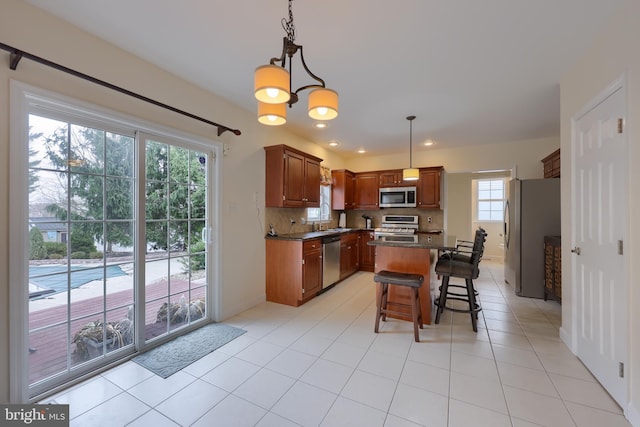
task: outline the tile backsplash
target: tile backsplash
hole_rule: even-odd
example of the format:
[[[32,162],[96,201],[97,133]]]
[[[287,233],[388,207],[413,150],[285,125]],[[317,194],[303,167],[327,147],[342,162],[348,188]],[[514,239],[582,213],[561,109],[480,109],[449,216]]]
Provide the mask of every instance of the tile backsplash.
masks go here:
[[[383,215],[395,214],[404,215],[419,215],[419,231],[444,230],[444,214],[443,210],[433,209],[403,208],[386,208],[388,209],[370,210],[351,210],[347,211],[347,227],[354,228],[365,228],[365,220],[362,216],[364,215],[372,217],[372,224],[373,228],[380,227]],[[427,221],[431,217],[431,222]]]
[[[442,210],[435,209],[431,210],[412,208],[388,208],[390,209],[370,210],[347,210],[347,228],[365,228],[365,219],[361,216],[366,215],[372,217],[373,227],[380,227],[383,215],[393,214],[414,215],[419,215],[419,231],[441,230],[444,229],[444,214]],[[306,220],[306,208],[265,208],[265,233],[269,228],[269,224],[272,224],[275,230],[281,235],[295,233],[312,231],[312,224],[303,224]],[[338,226],[339,215],[342,211],[332,211],[332,220],[327,224],[323,223],[323,228],[332,228]],[[427,221],[430,216],[432,220],[431,224]],[[291,218],[296,222],[291,225]]]

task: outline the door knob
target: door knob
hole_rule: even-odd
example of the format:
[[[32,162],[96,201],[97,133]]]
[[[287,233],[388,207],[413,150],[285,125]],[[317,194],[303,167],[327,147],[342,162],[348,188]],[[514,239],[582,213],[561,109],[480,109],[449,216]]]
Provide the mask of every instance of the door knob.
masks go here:
[[[581,253],[581,251],[580,247],[574,247],[575,248],[571,249],[571,252],[577,254],[575,255],[580,255]]]

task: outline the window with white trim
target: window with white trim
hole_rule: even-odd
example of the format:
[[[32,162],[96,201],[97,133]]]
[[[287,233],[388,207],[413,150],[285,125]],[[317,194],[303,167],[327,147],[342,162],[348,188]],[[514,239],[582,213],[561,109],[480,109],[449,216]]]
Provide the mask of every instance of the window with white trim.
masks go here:
[[[331,185],[320,185],[320,207],[316,208],[307,208],[307,221],[330,221],[331,217]]]
[[[477,190],[476,221],[491,221],[502,222],[504,218],[504,208],[506,199],[505,190],[505,179],[483,179],[477,180]]]

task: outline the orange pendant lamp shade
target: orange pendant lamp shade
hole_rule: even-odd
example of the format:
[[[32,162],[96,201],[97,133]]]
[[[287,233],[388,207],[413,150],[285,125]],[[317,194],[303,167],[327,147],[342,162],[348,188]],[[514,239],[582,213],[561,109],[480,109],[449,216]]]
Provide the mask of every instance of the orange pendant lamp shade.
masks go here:
[[[254,93],[257,100],[264,103],[271,104],[281,104],[289,101],[290,97],[290,82],[289,73],[285,68],[275,65],[270,64],[257,67],[254,76]]]
[[[308,103],[308,113],[311,118],[318,120],[331,120],[338,116],[338,95],[336,91],[324,88],[313,89],[309,94]]]
[[[270,104],[258,102],[258,121],[265,125],[273,126],[277,126],[282,125],[286,123],[286,109],[287,105],[286,103],[276,104]]]

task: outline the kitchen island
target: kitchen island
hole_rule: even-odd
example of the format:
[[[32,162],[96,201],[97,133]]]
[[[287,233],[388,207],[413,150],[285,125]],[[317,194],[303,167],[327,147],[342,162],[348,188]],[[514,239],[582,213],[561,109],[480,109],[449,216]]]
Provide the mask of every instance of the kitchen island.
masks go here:
[[[424,276],[424,282],[419,292],[423,321],[427,324],[431,324],[431,314],[432,300],[430,280],[432,261],[432,251],[445,250],[454,250],[456,246],[456,237],[444,234],[418,234],[417,242],[393,241],[379,239],[368,242],[368,245],[375,246],[375,272],[386,270],[408,273],[420,274]],[[389,290],[388,301],[406,304],[410,304],[411,298],[410,290],[405,287],[390,285]],[[407,316],[398,318],[411,321],[411,314],[409,309],[399,309],[400,312],[406,312]],[[376,291],[380,293],[380,285]]]

